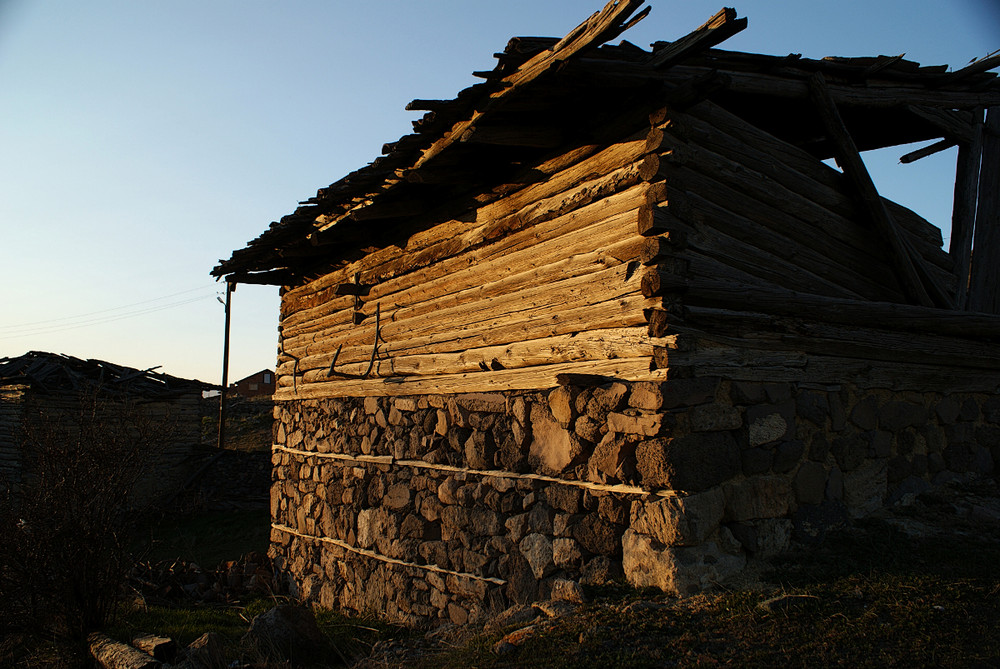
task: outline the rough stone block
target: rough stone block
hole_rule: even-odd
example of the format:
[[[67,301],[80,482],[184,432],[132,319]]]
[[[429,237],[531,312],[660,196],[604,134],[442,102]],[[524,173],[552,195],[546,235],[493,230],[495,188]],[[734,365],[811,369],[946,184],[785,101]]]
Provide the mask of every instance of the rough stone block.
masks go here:
[[[357,543],[362,548],[369,548],[375,544],[378,538],[384,535],[390,524],[387,511],[383,508],[370,508],[361,510],[357,516]]]
[[[573,530],[573,536],[583,548],[594,554],[613,555],[617,553],[620,548],[620,544],[613,526],[594,514],[587,514]]]
[[[788,512],[792,496],[791,488],[786,478],[779,476],[762,476],[731,483],[725,485],[726,507],[725,519],[737,521],[765,518],[775,518],[785,516]]]
[[[546,474],[558,474],[565,470],[584,451],[577,436],[563,427],[555,420],[543,405],[536,404],[531,407],[531,421],[533,438],[529,448],[529,463],[534,463]]]
[[[637,382],[632,384],[628,402],[631,407],[647,411],[658,411],[663,405],[663,400],[662,384],[651,382]]]
[[[729,528],[735,537],[748,552],[759,558],[770,558],[788,549],[792,533],[793,525],[792,520],[785,518],[778,519],[765,519],[751,520],[733,524]]]
[[[735,441],[728,432],[712,432],[667,439],[655,439],[642,442],[636,449],[637,467],[644,485],[648,488],[662,488],[692,492],[699,492],[720,484],[741,471],[740,453]]]
[[[878,410],[879,427],[890,432],[897,432],[907,427],[919,427],[927,421],[927,412],[925,407],[908,402],[889,401]]]
[[[391,509],[396,510],[402,509],[408,505],[410,500],[410,489],[408,485],[404,483],[397,483],[389,487],[383,498],[383,503]]]
[[[663,425],[663,416],[659,414],[649,414],[634,416],[618,413],[608,413],[607,425],[609,432],[631,434],[643,436],[655,436],[659,434]]]
[[[569,602],[578,604],[582,604],[587,601],[582,588],[578,582],[567,579],[557,578],[552,580],[550,599],[556,601]]]
[[[775,473],[786,473],[792,470],[800,461],[804,452],[804,443],[798,440],[793,440],[780,443],[774,450],[774,457],[772,468]]]
[[[732,401],[737,404],[744,405],[758,405],[767,402],[767,395],[764,388],[764,384],[757,382],[733,381],[731,385],[731,391]]]
[[[496,451],[495,441],[492,434],[488,432],[474,431],[466,441],[464,445],[464,452],[467,466],[472,469],[492,469],[494,466],[494,458]]]
[[[628,386],[618,381],[607,385],[594,387],[591,391],[591,396],[586,406],[586,414],[599,423],[605,422],[608,413],[619,410],[625,406],[627,401]]]
[[[748,437],[750,445],[754,447],[773,442],[785,437],[789,431],[789,424],[780,413],[775,412],[759,417],[751,418],[748,411]]]
[[[552,541],[545,535],[534,533],[526,536],[520,541],[518,547],[520,552],[527,562],[536,579],[542,579],[555,571],[556,567],[554,562],[553,547]]]
[[[984,420],[988,423],[995,425],[1000,425],[1000,398],[994,397],[984,400],[982,407],[982,412]]]
[[[821,504],[825,496],[827,483],[827,473],[824,467],[818,463],[809,461],[802,464],[793,479],[793,487],[797,502],[801,504]]]
[[[796,397],[796,409],[798,416],[810,421],[816,425],[821,427],[826,424],[826,420],[829,414],[829,406],[827,394],[825,391],[807,389],[801,389]]]
[[[564,386],[560,386],[552,390],[548,395],[548,404],[551,414],[562,427],[568,428],[574,419],[573,398],[570,389]]]
[[[860,438],[846,437],[841,437],[834,440],[831,446],[831,451],[837,461],[840,468],[844,471],[850,471],[855,469],[864,462],[866,453],[868,449],[865,443]]]
[[[665,592],[682,595],[692,594],[722,582],[739,572],[747,564],[743,555],[732,555],[722,552],[714,541],[695,547],[666,547],[647,536],[628,530],[623,537],[623,567],[627,579],[634,587],[656,587]]]
[[[599,443],[603,436],[600,425],[590,417],[585,415],[578,417],[574,424],[574,431],[576,435],[585,440],[590,442]]]
[[[953,396],[945,396],[938,401],[934,408],[940,422],[946,425],[954,424],[958,419],[959,414],[961,410],[961,403]]]
[[[855,470],[844,474],[844,502],[850,515],[856,518],[868,515],[880,508],[887,494],[887,474],[885,460],[869,461]]]
[[[612,523],[619,525],[627,525],[630,518],[630,509],[631,505],[622,500],[612,496],[605,496],[598,499],[597,512],[600,517]]]
[[[578,566],[582,560],[582,555],[578,543],[572,538],[561,537],[553,539],[553,561],[556,566],[560,568],[574,567]]]
[[[665,545],[696,545],[702,543],[717,530],[725,510],[725,497],[720,487],[706,492],[682,497],[663,498],[652,502],[634,501],[632,508],[631,530],[648,535]]]
[[[699,378],[673,380],[665,383],[661,386],[662,404],[660,408],[667,409],[698,405],[714,401],[721,379],[714,377],[701,377]]]
[[[714,403],[693,407],[688,414],[692,432],[709,432],[739,429],[743,423],[740,411],[737,407]]]
[[[545,497],[548,503],[552,508],[564,511],[570,514],[575,514],[579,512],[580,508],[580,489],[573,486],[561,485],[550,485],[545,491]]]
[[[468,393],[455,396],[454,400],[458,406],[468,412],[487,413],[506,413],[507,401],[504,395],[497,393]]]
[[[773,459],[773,453],[768,450],[760,448],[743,449],[740,454],[742,464],[742,468],[744,475],[749,476],[765,473],[770,471]]]
[[[601,440],[595,448],[588,462],[588,478],[599,482],[612,481],[628,481],[633,478],[634,472],[635,443],[619,435],[609,432]]]

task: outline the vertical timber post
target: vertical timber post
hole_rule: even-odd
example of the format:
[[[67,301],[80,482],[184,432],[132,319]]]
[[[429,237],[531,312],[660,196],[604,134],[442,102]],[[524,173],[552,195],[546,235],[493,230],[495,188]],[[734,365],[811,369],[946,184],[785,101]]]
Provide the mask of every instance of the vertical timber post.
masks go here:
[[[231,311],[231,297],[236,287],[235,282],[227,281],[226,288],[225,313],[224,340],[222,380],[221,386],[219,414],[218,448],[222,449],[224,445],[226,410],[226,398],[228,387],[228,375],[229,353],[230,333]]]

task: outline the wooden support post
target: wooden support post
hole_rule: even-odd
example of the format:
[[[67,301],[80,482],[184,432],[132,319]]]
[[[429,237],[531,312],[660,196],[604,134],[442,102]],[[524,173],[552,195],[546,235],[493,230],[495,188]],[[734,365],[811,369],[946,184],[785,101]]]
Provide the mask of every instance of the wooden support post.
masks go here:
[[[810,80],[810,92],[828,135],[835,147],[837,159],[860,201],[871,218],[876,228],[887,243],[892,264],[897,271],[900,282],[906,294],[913,302],[925,306],[934,306],[934,302],[928,294],[914,264],[920,261],[911,250],[897,225],[888,212],[840,115],[822,74],[818,71]]]
[[[969,310],[1000,315],[1000,106],[988,109],[985,126],[978,192],[978,202],[974,235],[969,292]]]
[[[218,440],[217,445],[220,450],[224,447],[226,408],[226,398],[228,387],[228,373],[231,314],[231,295],[235,290],[236,286],[235,282],[227,282],[226,287],[224,338],[223,364],[221,389],[219,407],[219,423]]]
[[[949,252],[954,259],[956,276],[958,280],[955,303],[962,309],[967,305],[973,235],[975,221],[983,143],[982,130],[982,111],[978,110],[970,142],[960,144],[957,163],[952,219],[952,226]]]

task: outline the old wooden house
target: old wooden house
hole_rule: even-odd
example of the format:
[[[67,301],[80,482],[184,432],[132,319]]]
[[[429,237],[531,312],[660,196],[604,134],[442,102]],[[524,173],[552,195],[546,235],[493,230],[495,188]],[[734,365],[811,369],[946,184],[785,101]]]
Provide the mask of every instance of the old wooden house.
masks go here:
[[[12,358],[0,358],[0,492],[13,492],[16,498],[32,478],[32,443],[54,438],[86,439],[103,430],[129,430],[138,439],[147,437],[149,453],[138,453],[137,465],[146,470],[135,491],[139,502],[154,502],[178,491],[191,472],[192,458],[201,441],[202,392],[215,387],[199,381],[179,378],[149,370],[139,370],[95,359],[83,360],[65,355],[34,351]],[[57,428],[49,430],[47,424],[54,424]]]
[[[954,71],[891,57],[812,59],[730,52],[715,47],[747,24],[726,8],[688,36],[644,48],[611,41],[646,14],[638,0],[610,2],[564,38],[513,38],[483,81],[448,100],[414,100],[407,108],[426,111],[412,133],[384,146],[380,158],[319,192],[213,270],[228,282],[279,284],[282,292],[275,418],[272,551],[298,593],[328,606],[378,610],[410,622],[438,618],[462,623],[492,607],[544,598],[568,581],[594,583],[623,574],[631,583],[684,593],[721,581],[756,556],[768,556],[842,518],[861,516],[951,478],[991,474],[1000,462],[1000,133],[1000,93],[994,56]],[[953,233],[948,251],[936,226],[877,193],[859,151],[924,141],[904,162],[958,144]]]

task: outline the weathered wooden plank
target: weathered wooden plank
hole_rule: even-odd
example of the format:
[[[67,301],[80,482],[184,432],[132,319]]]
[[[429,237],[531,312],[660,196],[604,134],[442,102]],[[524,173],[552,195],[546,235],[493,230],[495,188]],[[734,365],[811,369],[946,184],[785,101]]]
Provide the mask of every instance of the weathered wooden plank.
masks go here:
[[[705,276],[692,272],[688,291],[685,300],[686,305],[714,307],[742,311],[754,311],[767,314],[798,317],[823,322],[851,324],[856,323],[876,323],[887,329],[922,332],[971,338],[1000,339],[1000,317],[972,312],[965,312],[886,302],[862,301],[813,295]]]
[[[954,259],[955,274],[957,281],[955,293],[955,303],[963,308],[967,305],[973,236],[974,232],[983,142],[982,110],[979,110],[971,141],[960,145],[957,159],[952,218],[952,230],[949,250]]]
[[[571,334],[518,341],[497,345],[466,349],[452,353],[437,353],[408,355],[390,354],[377,358],[372,373],[374,377],[427,376],[521,368],[567,362],[596,361],[644,357],[651,355],[654,343],[642,325],[629,328],[589,330]],[[304,383],[331,381],[328,364],[324,364],[326,356],[318,356],[317,359],[305,359],[300,362],[298,370]],[[357,376],[363,372],[366,362],[337,366],[336,373]],[[657,340],[657,345],[669,346],[676,337]],[[290,379],[284,378],[281,387],[291,385]],[[312,368],[310,364],[320,363]]]
[[[978,201],[975,226],[968,304],[970,310],[1000,315],[1000,105],[987,110],[978,193]]]
[[[274,400],[312,399],[335,397],[390,396],[475,392],[493,392],[509,390],[542,390],[559,386],[556,376],[565,373],[589,373],[631,381],[666,379],[665,373],[650,370],[651,357],[620,360],[574,362],[519,369],[426,377],[403,377],[383,379],[350,380],[298,385],[296,389],[285,387],[275,393]]]
[[[671,43],[657,43],[657,47],[649,60],[649,65],[658,69],[665,69],[686,56],[714,46],[722,42],[746,28],[748,23],[746,18],[738,18],[735,9],[729,8],[723,8],[693,32]]]
[[[575,253],[584,253],[598,247],[592,245],[596,240],[607,244],[609,236],[617,234],[622,239],[636,228],[636,199],[641,197],[644,186],[636,186],[631,189],[486,244],[456,249],[453,257],[435,263],[423,262],[419,254],[411,259],[415,269],[402,276],[376,282],[362,275],[361,282],[372,286],[366,302],[370,303],[389,295],[395,295],[401,301],[414,301],[418,294],[444,290],[451,292],[481,285],[483,276],[497,276],[544,264],[548,258],[556,258]],[[354,303],[346,298],[330,298],[330,287],[345,282],[351,268],[347,267],[316,283],[328,285],[316,296],[306,292],[310,286],[294,293],[288,291],[284,297],[285,308],[282,323],[283,329],[303,325],[304,331],[324,327],[322,316],[339,311]]]
[[[930,290],[933,286],[926,286],[916,268],[916,264],[921,262],[909,248],[898,227],[886,209],[875,187],[855,145],[841,118],[822,73],[816,73],[809,82],[812,99],[821,117],[829,139],[833,142],[837,152],[837,159],[868,213],[874,226],[887,244],[889,258],[908,297],[916,303],[926,306],[933,306],[938,299],[938,306],[950,306],[950,297],[934,295],[932,299]],[[940,303],[939,297],[945,299],[944,303]]]

